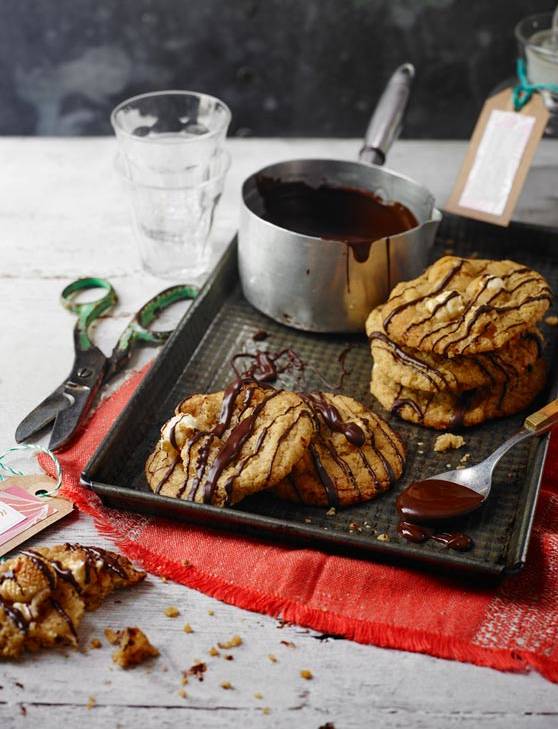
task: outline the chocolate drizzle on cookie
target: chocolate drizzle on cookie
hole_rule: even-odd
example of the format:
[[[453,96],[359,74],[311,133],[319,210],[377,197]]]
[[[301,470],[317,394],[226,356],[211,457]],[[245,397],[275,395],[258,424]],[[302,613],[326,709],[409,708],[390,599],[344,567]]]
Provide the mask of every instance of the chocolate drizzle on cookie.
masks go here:
[[[363,446],[366,439],[363,431],[355,422],[347,422],[342,419],[338,410],[331,401],[327,400],[322,392],[306,394],[301,393],[301,397],[311,410],[315,416],[320,416],[329,428],[335,432],[342,433],[348,442],[357,447]]]
[[[288,370],[304,371],[306,364],[294,350],[285,349],[275,353],[260,351],[253,353],[239,353],[233,357],[232,364],[236,377],[225,389],[218,422],[212,430],[205,443],[199,450],[195,478],[186,498],[194,501],[203,480],[203,503],[212,503],[219,479],[225,470],[238,459],[244,445],[254,433],[257,420],[269,401],[281,392],[273,389],[246,417],[242,417],[250,403],[253,386],[267,387],[278,378],[279,374]],[[321,393],[299,394],[315,419],[320,417],[334,431],[342,433],[350,444],[360,448],[365,442],[364,432],[356,423],[343,421],[337,409]],[[211,445],[213,437],[222,438],[230,428],[233,415],[237,406],[239,396],[242,391],[248,391],[247,401],[243,405],[236,424],[229,433],[206,473]],[[335,488],[331,479],[323,467],[317,467],[329,495],[333,494]],[[232,474],[224,485],[227,504],[231,501],[232,488],[236,475]],[[259,453],[270,426],[264,426],[255,445],[255,452]],[[298,422],[301,416],[280,436],[276,445],[276,452]],[[240,371],[237,367],[237,362],[243,358],[251,359],[250,368]],[[348,371],[344,363],[349,349],[342,351],[339,358],[342,368],[342,378]],[[189,477],[189,462],[186,467],[186,482],[177,495],[179,499],[184,493]],[[190,450],[195,440],[195,435],[188,446]]]
[[[77,640],[77,633],[76,628],[71,618],[59,602],[59,601],[54,598],[50,598],[50,602],[52,606],[56,611],[62,618],[67,625],[73,637]]]
[[[28,622],[23,615],[20,610],[9,603],[0,596],[0,606],[9,619],[17,628],[21,633],[27,633],[28,629]]]
[[[213,494],[218,480],[224,469],[234,461],[238,456],[244,444],[253,433],[257,418],[268,402],[280,393],[276,391],[269,396],[265,398],[253,409],[252,413],[243,419],[233,428],[219,453],[217,455],[209,471],[205,484],[203,492],[203,499],[204,503],[211,503]]]
[[[368,336],[371,342],[378,341],[385,345],[385,348],[395,360],[419,370],[424,377],[429,381],[436,390],[441,389],[441,385],[436,379],[437,376],[445,385],[447,381],[440,370],[431,366],[417,357],[405,351],[383,333],[377,331],[372,333]]]
[[[527,305],[544,301],[551,302],[551,291],[542,277],[534,274],[528,267],[518,266],[511,271],[497,275],[483,273],[482,281],[473,297],[468,301],[459,315],[430,328],[412,345],[419,349],[423,348],[427,341],[435,337],[428,345],[428,350],[439,352],[445,356],[452,353],[461,353],[476,346],[485,331],[492,326],[493,315],[501,315],[520,310]],[[425,294],[395,306],[384,319],[384,329],[389,335],[389,328],[394,318],[407,309],[435,296],[442,294],[455,275],[460,272],[467,259],[458,259],[457,263],[453,266],[439,284]],[[404,339],[414,329],[434,320],[438,311],[453,298],[459,295],[459,291],[449,290],[446,297],[435,303],[427,316],[411,323],[398,335],[397,340]],[[503,294],[510,295],[517,293],[521,288],[530,284],[539,285],[534,294],[526,296],[517,303],[496,305],[495,301]],[[505,282],[515,276],[525,276],[508,289],[504,286],[495,290],[483,304],[477,304],[482,295],[487,291],[493,281]],[[526,325],[523,323],[513,323],[503,331]],[[389,300],[387,305],[405,295],[401,293]],[[489,317],[485,325],[480,327],[479,322],[485,316]],[[456,338],[450,337],[464,329]]]
[[[123,579],[128,579],[128,574],[122,567],[114,555],[99,547],[88,546],[84,546],[80,544],[75,544],[65,543],[64,547],[70,551],[84,551],[86,558],[86,563],[93,564],[96,569],[105,569],[112,572],[119,577]],[[86,581],[90,578],[87,576]]]
[[[35,565],[47,576],[51,589],[55,589],[56,585],[56,581],[53,577],[52,570],[56,576],[56,578],[60,578],[68,583],[80,594],[81,588],[70,569],[63,568],[61,564],[57,561],[46,557],[33,549],[21,550],[21,554],[30,558]]]
[[[465,259],[460,259],[457,263],[446,275],[438,285],[430,292],[424,295],[401,304],[394,308],[385,318],[383,324],[385,330],[389,335],[389,327],[393,319],[402,312],[408,308],[417,304],[432,296],[434,296],[443,291],[451,280],[461,269],[465,263]],[[393,301],[403,295],[400,294],[387,301]]]
[[[329,473],[321,461],[319,453],[314,444],[311,444],[309,449],[316,472],[325,490],[328,506],[337,508],[339,504],[338,492],[335,484]],[[340,460],[336,457],[335,457],[338,462]]]

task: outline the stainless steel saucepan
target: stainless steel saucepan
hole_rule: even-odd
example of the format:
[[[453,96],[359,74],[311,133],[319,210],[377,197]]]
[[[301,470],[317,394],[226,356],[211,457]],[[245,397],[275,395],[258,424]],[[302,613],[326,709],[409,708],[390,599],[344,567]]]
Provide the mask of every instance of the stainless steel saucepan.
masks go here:
[[[414,70],[412,64],[403,64],[392,76],[370,121],[358,162],[323,159],[300,159],[273,164],[250,176],[243,184],[239,244],[239,268],[244,294],[253,306],[277,321],[299,329],[317,332],[362,332],[365,320],[372,308],[386,300],[392,287],[399,281],[415,277],[427,267],[429,254],[441,217],[432,194],[424,187],[411,179],[381,167],[392,143],[398,135],[409,96]],[[298,233],[266,220],[263,201],[257,184],[262,177],[287,182],[303,182],[312,187],[323,185],[364,190],[373,193],[385,201],[403,203],[414,215],[419,225],[402,233],[373,241],[367,256],[357,256],[347,242]]]

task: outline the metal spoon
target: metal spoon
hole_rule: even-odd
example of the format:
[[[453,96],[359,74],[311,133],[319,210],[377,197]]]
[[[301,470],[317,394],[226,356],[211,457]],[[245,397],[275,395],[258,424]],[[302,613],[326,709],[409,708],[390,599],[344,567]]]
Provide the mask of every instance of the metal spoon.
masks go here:
[[[398,509],[404,517],[415,521],[447,519],[463,515],[479,508],[486,500],[490,494],[494,469],[503,456],[513,447],[527,438],[541,435],[558,423],[558,398],[526,418],[520,430],[498,447],[489,457],[477,464],[468,468],[448,471],[429,477],[422,481],[413,483],[398,497]],[[469,490],[451,490],[454,483]]]

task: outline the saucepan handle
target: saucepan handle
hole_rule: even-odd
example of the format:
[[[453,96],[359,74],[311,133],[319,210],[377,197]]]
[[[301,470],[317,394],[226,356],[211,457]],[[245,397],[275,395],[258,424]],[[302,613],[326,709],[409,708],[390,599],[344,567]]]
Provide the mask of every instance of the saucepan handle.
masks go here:
[[[371,164],[383,165],[389,150],[400,132],[410,94],[412,82],[415,75],[414,66],[410,63],[405,63],[398,67],[391,77],[378,103],[370,120],[365,136],[363,146],[359,153],[359,161]]]

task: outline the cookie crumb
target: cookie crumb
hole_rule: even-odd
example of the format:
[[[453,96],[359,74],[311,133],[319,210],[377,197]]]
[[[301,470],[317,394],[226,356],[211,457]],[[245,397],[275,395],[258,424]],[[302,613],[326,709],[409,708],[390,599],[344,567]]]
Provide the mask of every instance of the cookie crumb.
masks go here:
[[[277,657],[273,654],[268,654],[268,659],[273,663],[277,663],[278,661]]]
[[[204,662],[200,661],[196,661],[185,673],[186,676],[192,676],[196,677],[200,681],[205,680],[203,675],[207,670],[207,666]]]
[[[228,681],[222,681],[220,685],[222,689],[229,690],[233,688],[232,684]]]
[[[159,656],[159,651],[152,645],[143,631],[136,627],[128,627],[122,630],[114,631],[110,628],[105,629],[105,636],[110,643],[118,646],[112,657],[113,662],[122,668],[126,668],[133,667],[142,663],[150,658]]]
[[[93,709],[96,705],[96,700],[94,696],[89,696],[88,699],[86,706],[87,710],[89,710]]]
[[[379,533],[376,538],[378,541],[385,542],[389,542],[390,540],[390,538],[388,534],[386,533]]]
[[[181,685],[183,686],[188,685],[189,681],[188,677],[186,674],[186,672],[183,672],[181,678]]]
[[[171,618],[175,618],[179,616],[180,612],[178,608],[174,606],[169,606],[165,608],[164,613],[167,617]]]
[[[189,623],[185,623],[183,627],[183,632],[189,634],[193,632],[193,630],[190,624]]]
[[[209,649],[208,654],[211,656],[219,656],[220,654],[219,650],[214,646],[213,646]]]
[[[178,691],[178,695],[182,698],[184,699],[187,698],[188,695],[185,689],[179,689]]]
[[[279,642],[283,645],[284,645],[289,648],[296,648],[296,646],[294,642],[286,640],[282,640]]]
[[[231,661],[234,660],[234,656],[230,654],[226,654],[223,656],[225,660]]]
[[[102,641],[97,638],[93,638],[90,642],[90,647],[94,649],[100,649],[102,646]]]
[[[104,634],[109,643],[113,645],[117,643],[119,638],[118,637],[118,633],[111,628],[107,627],[104,631]]]
[[[470,458],[471,454],[469,453],[465,453],[460,460],[461,463],[466,463]]]
[[[261,711],[263,715],[268,715],[271,713],[271,709],[268,707],[262,707]]]
[[[547,325],[552,326],[558,326],[558,316],[552,315],[548,315],[544,320]]]
[[[224,649],[228,649],[240,646],[243,643],[242,638],[238,635],[233,635],[231,639],[227,641],[223,642],[218,642],[218,647]]]
[[[214,614],[215,614],[213,610],[210,609],[207,611],[209,616],[214,616]]]
[[[326,513],[326,516],[331,517],[336,515],[336,511],[335,507],[330,507]]]
[[[302,679],[308,680],[312,680],[313,678],[313,674],[310,670],[306,669],[304,669],[300,671],[300,675]]]
[[[449,433],[444,433],[436,438],[433,449],[436,452],[443,452],[452,449],[459,449],[466,443],[462,436]]]
[[[263,699],[263,694],[260,692],[258,691],[253,694],[253,695],[255,699],[259,700]]]

